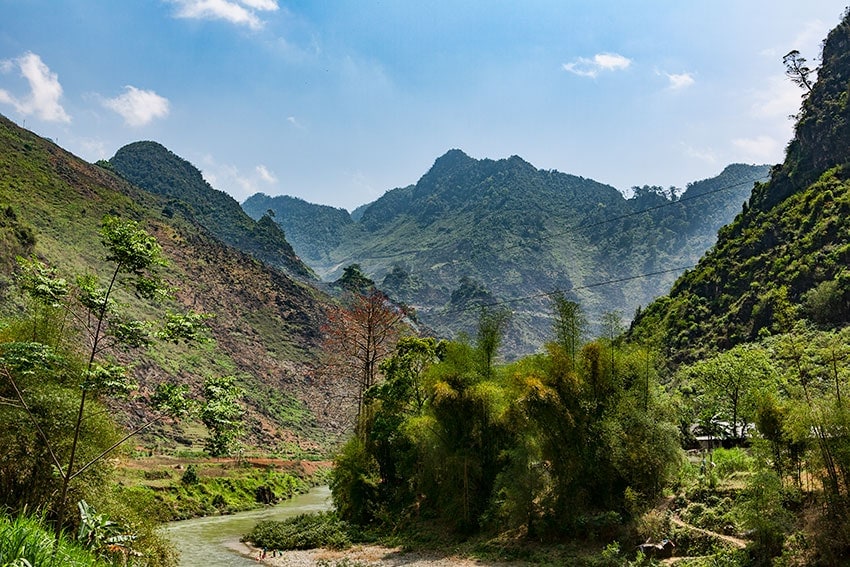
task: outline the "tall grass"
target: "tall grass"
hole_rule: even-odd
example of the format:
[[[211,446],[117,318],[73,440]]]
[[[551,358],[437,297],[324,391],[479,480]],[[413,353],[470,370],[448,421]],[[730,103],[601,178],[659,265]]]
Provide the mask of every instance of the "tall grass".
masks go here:
[[[74,542],[63,536],[54,558],[54,539],[52,533],[36,518],[20,515],[14,518],[0,515],[0,567],[101,567],[109,565],[99,560],[90,552],[82,548]]]

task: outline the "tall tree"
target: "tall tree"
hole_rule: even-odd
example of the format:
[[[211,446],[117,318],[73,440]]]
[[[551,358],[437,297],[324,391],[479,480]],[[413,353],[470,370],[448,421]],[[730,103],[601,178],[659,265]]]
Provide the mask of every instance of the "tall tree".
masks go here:
[[[148,346],[154,338],[175,342],[197,339],[204,316],[193,312],[184,315],[169,313],[156,332],[149,323],[130,319],[121,313],[114,296],[119,287],[126,286],[138,296],[148,301],[163,300],[169,292],[157,272],[166,262],[158,242],[135,222],[108,216],[103,221],[100,234],[106,253],[105,260],[112,265],[105,287],[92,272],[78,277],[73,294],[64,295],[64,287],[52,270],[34,260],[20,262],[24,271],[21,287],[33,300],[57,308],[62,300],[73,299],[62,306],[71,321],[67,331],[82,339],[75,349],[85,357],[76,377],[80,392],[75,415],[62,425],[71,427],[70,439],[43,427],[43,420],[32,409],[27,400],[37,395],[20,387],[21,379],[47,359],[56,359],[59,355],[52,346],[37,342],[5,344],[0,357],[0,373],[12,387],[20,410],[24,411],[36,429],[41,442],[46,447],[59,484],[55,491],[56,536],[58,541],[64,523],[71,482],[100,462],[127,439],[165,417],[186,411],[185,387],[162,383],[150,400],[161,413],[96,455],[86,455],[86,462],[80,464],[80,444],[89,423],[91,401],[101,397],[128,395],[135,387],[130,381],[128,368],[117,363],[112,355],[116,349],[132,349]]]
[[[786,67],[786,75],[790,78],[792,82],[805,89],[807,95],[812,89],[812,85],[808,78],[812,70],[806,64],[807,60],[802,56],[798,50],[792,50],[783,57],[783,63]]]
[[[494,361],[503,340],[506,328],[510,319],[510,312],[505,309],[490,309],[482,308],[478,322],[476,345],[481,358],[482,374],[488,379],[492,374]]]
[[[347,397],[353,388],[358,423],[364,410],[364,393],[377,383],[380,373],[380,363],[391,354],[402,331],[404,314],[392,305],[382,292],[374,290],[367,293],[351,295],[347,306],[337,308],[328,312],[328,320],[323,329],[324,335],[323,351],[327,370],[333,379],[342,382],[343,396]]]
[[[576,302],[567,299],[563,293],[559,292],[552,296],[554,315],[553,324],[557,342],[569,358],[571,367],[574,368],[580,346],[587,326],[587,322],[580,305]]]

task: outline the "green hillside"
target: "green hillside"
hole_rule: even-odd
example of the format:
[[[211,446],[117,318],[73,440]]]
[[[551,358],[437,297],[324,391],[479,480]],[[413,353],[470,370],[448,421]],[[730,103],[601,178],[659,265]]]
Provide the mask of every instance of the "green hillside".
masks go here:
[[[77,274],[104,272],[104,254],[98,230],[105,214],[135,220],[159,240],[170,263],[165,275],[168,283],[179,290],[170,308],[191,308],[216,315],[209,323],[213,341],[196,349],[164,344],[140,359],[127,359],[122,362],[132,363],[141,390],[168,375],[190,386],[196,396],[205,377],[235,375],[245,392],[247,444],[271,452],[300,446],[306,450],[317,450],[338,432],[334,416],[326,414],[325,394],[311,383],[320,326],[324,320],[325,299],[315,289],[214,239],[197,223],[195,215],[176,202],[139,189],[106,168],[87,163],[0,116],[0,266],[3,315],[17,315],[22,311],[18,292],[9,285],[15,255],[34,253],[71,281]],[[147,441],[167,444],[196,442],[205,434],[201,425],[188,423],[173,429],[161,429]],[[137,424],[145,417],[146,405],[132,401],[115,406],[116,414],[125,424]],[[136,316],[147,319],[153,312],[150,303],[127,294],[119,299]]]
[[[558,289],[582,303],[594,325],[604,312],[619,310],[627,317],[669,288],[683,266],[691,266],[714,241],[716,230],[735,216],[756,180],[767,175],[767,166],[731,165],[715,178],[690,184],[685,192],[676,195],[657,187],[635,188],[635,195],[628,200],[617,190],[589,179],[536,168],[517,156],[501,160],[475,160],[459,150],[448,151],[415,185],[391,190],[361,211],[356,222],[338,210],[306,204],[288,197],[253,196],[243,206],[254,219],[271,209],[301,257],[326,279],[338,278],[342,268],[355,262],[393,298],[415,307],[422,322],[445,337],[472,330],[479,304],[505,301],[514,314],[505,347],[513,355],[531,352],[550,337],[551,323],[548,293]],[[618,280],[616,286],[598,284]]]
[[[214,236],[223,242],[293,275],[313,277],[312,271],[298,259],[284,234],[274,222],[258,214],[256,222],[244,213],[238,202],[226,193],[213,188],[205,181],[197,168],[156,142],[144,141],[123,146],[108,163],[120,175],[137,186],[167,199],[167,206],[170,211],[183,208],[183,213],[193,218]]]
[[[341,244],[353,220],[347,211],[327,206],[311,204],[301,199],[287,196],[272,197],[259,193],[249,197],[241,206],[251,218],[261,219],[271,210],[277,223],[285,232],[293,247],[306,262],[312,265],[322,265],[331,260],[327,252]]]
[[[635,321],[634,336],[651,337],[679,360],[688,360],[766,335],[787,331],[799,318],[827,327],[840,326],[850,321],[850,192],[850,112],[848,108],[850,65],[850,53],[845,46],[850,39],[850,27],[846,18],[826,39],[817,81],[806,95],[795,129],[795,137],[788,146],[785,162],[773,169],[770,181],[756,186],[742,213],[720,231],[717,243],[694,268],[677,281],[669,295],[650,305]]]

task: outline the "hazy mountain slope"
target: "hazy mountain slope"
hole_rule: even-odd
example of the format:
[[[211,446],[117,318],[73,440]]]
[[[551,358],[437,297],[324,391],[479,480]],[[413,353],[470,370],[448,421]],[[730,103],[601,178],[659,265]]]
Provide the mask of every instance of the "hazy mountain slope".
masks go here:
[[[0,211],[6,211],[7,227],[17,222],[18,228],[0,231],[4,236],[13,231],[17,245],[0,247],[3,276],[8,277],[12,263],[7,255],[30,249],[69,277],[88,271],[103,274],[103,254],[97,229],[106,213],[136,220],[159,239],[170,262],[165,278],[179,290],[174,307],[189,306],[215,314],[210,324],[214,341],[197,349],[161,345],[142,358],[134,361],[136,378],[144,390],[152,378],[172,375],[198,389],[204,377],[212,375],[237,375],[246,391],[249,441],[271,451],[293,443],[309,448],[325,441],[339,426],[325,413],[324,394],[311,382],[320,325],[324,320],[323,297],[313,289],[210,237],[206,230],[170,202],[135,187],[108,170],[85,162],[0,116]],[[134,424],[143,416],[144,406],[132,403],[115,405],[116,413]],[[152,317],[152,307],[132,296],[120,297],[138,316]],[[4,285],[2,307],[7,314],[18,311],[15,295]],[[203,430],[195,426],[160,433],[179,438],[188,434],[191,439]]]
[[[309,268],[300,261],[277,224],[259,216],[257,222],[244,213],[238,202],[225,192],[213,188],[205,181],[197,168],[156,142],[144,141],[129,144],[119,149],[109,162],[113,169],[130,182],[150,192],[168,198],[172,210],[188,204],[190,213],[198,222],[223,242],[248,253],[273,266],[300,276],[312,276]]]
[[[297,198],[286,196],[271,197],[258,192],[241,204],[243,209],[252,219],[261,219],[270,209],[274,214],[274,220],[284,231],[292,245],[302,259],[310,265],[324,264],[329,260],[327,251],[340,245],[346,230],[354,222],[346,210],[322,205],[316,205]]]
[[[767,174],[767,166],[732,165],[716,178],[692,184],[681,198],[668,196],[659,188],[640,188],[633,199],[626,199],[615,188],[594,181],[554,171],[540,170],[516,156],[501,160],[476,160],[455,149],[440,157],[416,185],[389,191],[363,210],[359,222],[334,225],[339,236],[320,253],[310,253],[314,269],[325,278],[336,278],[343,266],[356,262],[390,295],[415,307],[424,323],[449,337],[471,329],[479,304],[505,301],[514,314],[507,347],[514,355],[536,349],[549,337],[549,292],[560,290],[580,301],[594,324],[605,311],[620,310],[627,316],[665,291],[681,270],[643,279],[638,276],[693,264],[713,242],[717,228],[731,219],[749,193],[753,182]],[[294,241],[302,241],[297,231],[322,224],[306,207],[299,225],[289,221],[287,232]],[[288,214],[271,199],[265,203],[275,212],[278,223]],[[613,280],[629,280],[610,285],[596,285]]]
[[[824,326],[839,326],[850,322],[850,180],[850,114],[848,109],[850,66],[850,21],[846,15],[843,22],[830,33],[825,43],[817,81],[804,103],[784,163],[774,168],[770,182],[757,185],[745,210],[729,225],[720,230],[716,246],[706,254],[697,267],[678,280],[669,295],[650,305],[637,319],[632,333],[639,338],[652,338],[681,360],[693,359],[704,352],[728,348],[737,343],[752,340],[762,334],[786,330],[800,318],[806,318]]]

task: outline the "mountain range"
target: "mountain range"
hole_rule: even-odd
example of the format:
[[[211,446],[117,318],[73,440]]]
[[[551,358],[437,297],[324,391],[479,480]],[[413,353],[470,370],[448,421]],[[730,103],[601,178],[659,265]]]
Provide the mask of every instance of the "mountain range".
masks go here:
[[[768,166],[732,164],[714,178],[692,183],[683,190],[636,186],[630,199],[609,185],[552,170],[540,170],[517,156],[499,160],[473,159],[456,148],[439,157],[416,184],[391,190],[350,216],[347,211],[309,203],[292,197],[255,194],[241,205],[253,219],[272,217],[282,228],[297,254],[320,276],[333,281],[347,265],[356,264],[391,297],[414,308],[423,324],[448,338],[473,331],[481,304],[513,311],[504,348],[510,357],[533,352],[551,337],[550,294],[557,289],[581,304],[595,332],[603,313],[618,311],[628,320],[636,309],[663,294],[686,267],[691,267],[714,242],[717,230],[736,216],[756,181],[766,179]]]

